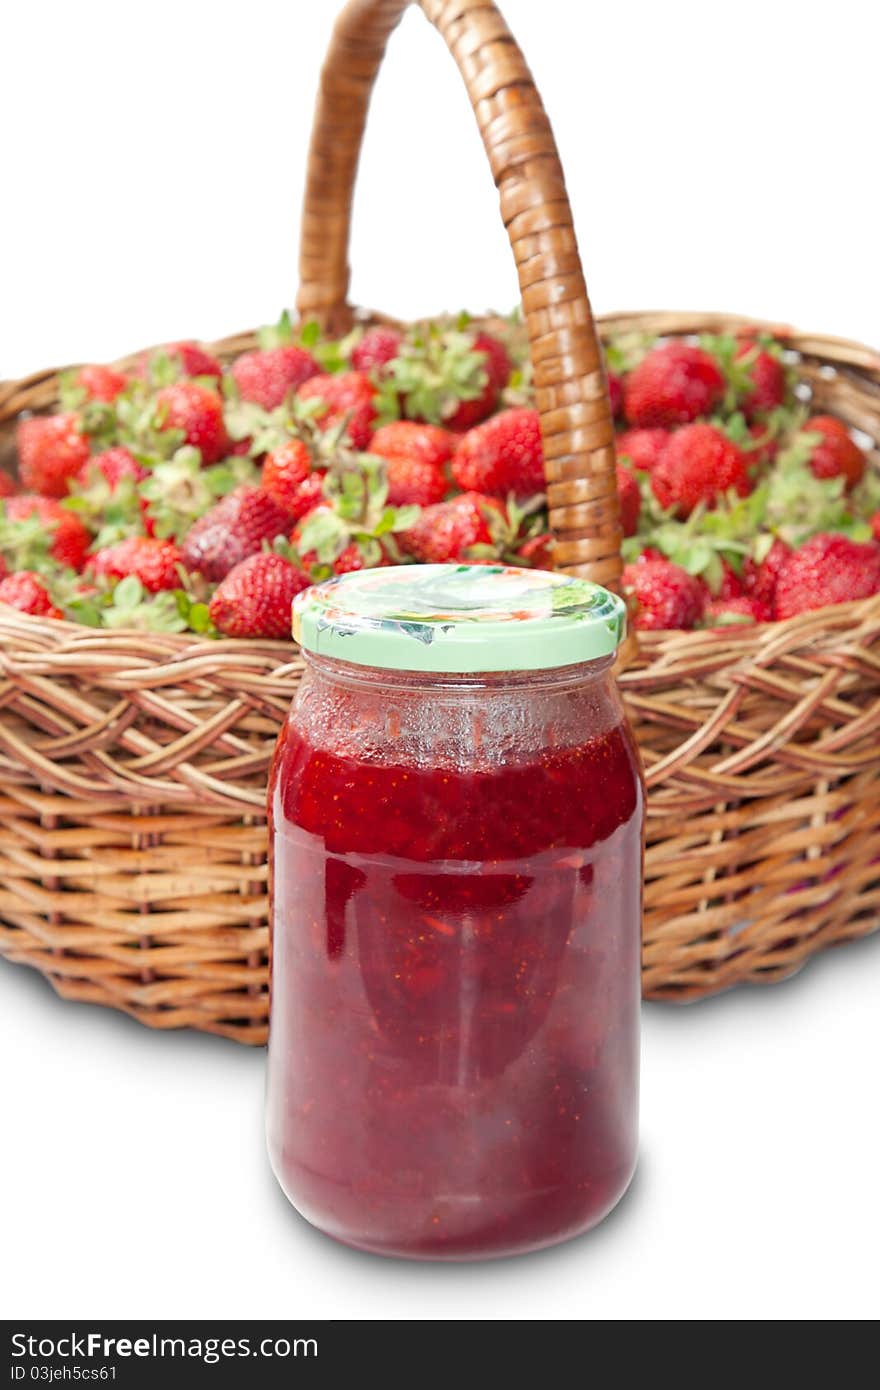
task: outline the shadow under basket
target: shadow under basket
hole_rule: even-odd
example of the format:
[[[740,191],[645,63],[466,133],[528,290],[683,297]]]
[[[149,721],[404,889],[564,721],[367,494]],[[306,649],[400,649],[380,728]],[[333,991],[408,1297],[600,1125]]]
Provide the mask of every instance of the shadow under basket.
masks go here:
[[[264,804],[269,761],[303,666],[294,644],[92,629],[0,609],[0,954],[45,973],[62,996],[121,1009],[153,1028],[189,1027],[256,1044],[266,1040],[268,1006],[268,877]],[[880,915],[880,596],[771,624],[692,632],[645,633],[628,650],[619,683],[641,747],[648,789],[643,966],[644,995],[652,999],[693,999],[745,981],[768,982],[788,975],[822,947],[869,933]],[[804,396],[864,434],[873,468],[880,462],[880,355],[858,344],[722,314],[635,313],[592,320],[555,144],[527,67],[495,7],[483,0],[422,0],[421,7],[441,32],[464,77],[492,167],[518,271],[545,447],[549,509],[557,567],[615,586],[621,571],[613,441],[599,342],[626,333],[678,336],[753,328],[786,344]],[[340,17],[322,78],[311,148],[301,244],[300,314],[337,333],[349,326],[347,253],[351,195],[369,96],[388,38],[405,0],[353,0]],[[0,386],[0,453],[10,459],[17,416],[56,407],[57,373],[49,371]],[[246,333],[213,346],[225,361],[254,344]]]

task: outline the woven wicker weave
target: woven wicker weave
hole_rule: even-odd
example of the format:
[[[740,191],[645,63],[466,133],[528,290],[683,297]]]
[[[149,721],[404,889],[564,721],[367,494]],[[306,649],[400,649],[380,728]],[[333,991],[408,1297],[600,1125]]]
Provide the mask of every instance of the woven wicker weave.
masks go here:
[[[85,629],[5,611],[0,621],[0,953],[44,972],[63,996],[114,1006],[157,1028],[192,1027],[255,1043],[264,1041],[267,1017],[265,783],[272,747],[302,667],[293,646]],[[879,917],[880,598],[807,614],[783,623],[713,632],[646,634],[620,680],[641,745],[649,784],[643,986],[648,997],[694,998],[745,980],[771,980],[789,973],[822,946],[869,932]],[[560,566],[614,585],[620,570],[612,433],[597,342],[553,138],[524,61],[493,5],[484,0],[421,0],[464,75],[500,193],[502,210],[519,270],[547,456],[548,492]],[[300,311],[335,331],[349,323],[347,253],[351,193],[370,89],[403,0],[356,0],[342,14],[323,76],[310,161],[302,244]],[[880,440],[880,356],[855,344],[761,324],[797,353],[798,373],[820,406]],[[721,314],[622,315],[601,322],[603,337],[636,330],[670,335],[726,331],[753,322]],[[14,420],[21,411],[50,409],[57,399],[56,373],[47,371],[0,387],[0,447],[10,455]],[[227,360],[253,344],[249,334],[213,346]]]

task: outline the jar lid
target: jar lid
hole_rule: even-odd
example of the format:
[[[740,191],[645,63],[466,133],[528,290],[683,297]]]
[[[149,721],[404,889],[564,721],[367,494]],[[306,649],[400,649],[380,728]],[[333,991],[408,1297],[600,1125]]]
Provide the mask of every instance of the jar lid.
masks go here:
[[[548,669],[584,662],[614,653],[625,632],[626,610],[622,600],[601,586],[567,574],[507,566],[438,564],[384,567],[345,574],[314,586],[297,596],[293,605],[293,636],[305,650],[325,657],[386,669],[444,673],[468,673]]]

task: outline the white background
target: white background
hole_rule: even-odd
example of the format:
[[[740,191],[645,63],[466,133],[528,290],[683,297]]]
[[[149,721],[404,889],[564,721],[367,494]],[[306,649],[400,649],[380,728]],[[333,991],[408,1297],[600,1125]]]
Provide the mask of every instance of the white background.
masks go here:
[[[642,1164],[630,1195],[598,1232],[555,1251],[487,1267],[422,1267],[361,1257],[322,1239],[295,1216],[273,1184],[262,1148],[263,1054],[195,1035],[153,1035],[117,1015],[57,1001],[36,975],[0,964],[0,1181],[3,1197],[0,1315],[432,1318],[865,1318],[880,1312],[875,1257],[880,1231],[876,1176],[879,938],[823,956],[793,982],[683,1008],[645,1006]],[[327,1],[117,4],[54,1],[4,15],[6,60],[0,92],[6,204],[0,228],[0,376],[17,376],[51,363],[106,358],[167,337],[220,335],[273,318],[295,293],[297,214],[314,83],[336,5]],[[563,0],[506,0],[505,10],[527,53],[558,133],[595,308],[727,308],[878,343],[875,150],[877,15],[862,3],[631,3],[603,6]],[[413,13],[393,43],[373,109],[356,209],[354,299],[408,316],[452,307],[510,306],[517,291],[489,177],[462,87],[435,34]]]

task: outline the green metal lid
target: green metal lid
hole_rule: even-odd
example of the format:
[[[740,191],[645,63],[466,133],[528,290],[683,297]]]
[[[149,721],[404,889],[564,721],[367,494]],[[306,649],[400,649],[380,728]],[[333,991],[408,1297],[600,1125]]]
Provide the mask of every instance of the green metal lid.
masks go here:
[[[449,564],[384,567],[345,574],[302,592],[293,603],[293,635],[304,649],[315,654],[376,668],[437,673],[467,673],[548,669],[579,663],[613,654],[626,631],[624,601],[598,585],[564,574],[517,567]]]

